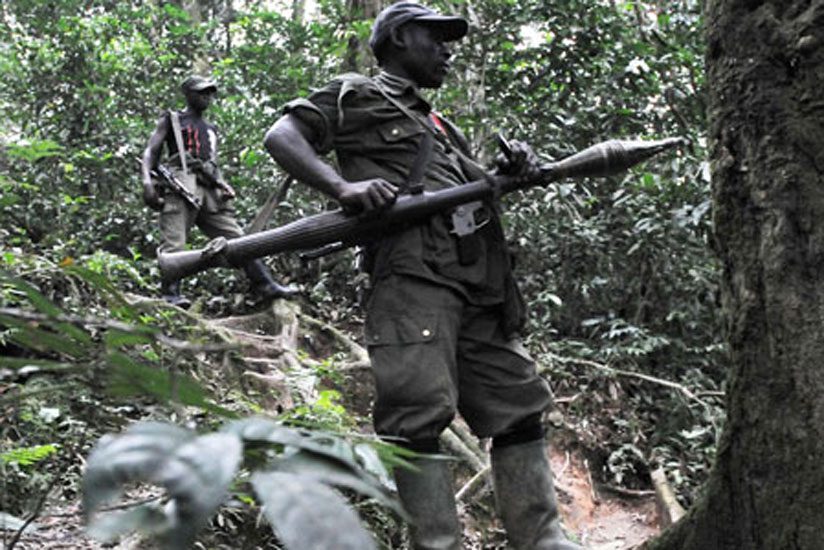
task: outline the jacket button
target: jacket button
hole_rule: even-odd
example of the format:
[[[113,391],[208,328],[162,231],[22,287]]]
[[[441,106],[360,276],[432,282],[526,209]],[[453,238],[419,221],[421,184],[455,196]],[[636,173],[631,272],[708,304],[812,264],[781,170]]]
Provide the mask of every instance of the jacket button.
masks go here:
[[[427,328],[426,328],[422,330],[422,336],[426,337],[427,338],[431,335],[431,331]]]
[[[391,135],[396,136],[400,134],[400,130],[396,127],[391,130]]]

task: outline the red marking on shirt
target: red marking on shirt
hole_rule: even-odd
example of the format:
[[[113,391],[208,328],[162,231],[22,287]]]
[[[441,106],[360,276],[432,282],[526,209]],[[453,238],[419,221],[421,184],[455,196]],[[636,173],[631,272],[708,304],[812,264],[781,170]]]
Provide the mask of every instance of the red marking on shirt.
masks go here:
[[[198,127],[188,126],[186,128],[187,140],[186,147],[187,151],[191,152],[194,156],[199,157],[201,148],[200,144]]]
[[[437,130],[441,133],[447,134],[446,133],[446,132],[442,122],[440,118],[435,112],[431,112],[430,117],[434,124]]]

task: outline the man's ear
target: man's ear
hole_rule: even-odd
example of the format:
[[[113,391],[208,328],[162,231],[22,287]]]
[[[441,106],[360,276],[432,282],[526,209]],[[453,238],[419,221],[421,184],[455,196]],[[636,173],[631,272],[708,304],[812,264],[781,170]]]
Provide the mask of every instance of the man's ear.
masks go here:
[[[406,25],[401,25],[391,29],[389,34],[388,39],[394,48],[401,50],[406,49],[407,40]]]

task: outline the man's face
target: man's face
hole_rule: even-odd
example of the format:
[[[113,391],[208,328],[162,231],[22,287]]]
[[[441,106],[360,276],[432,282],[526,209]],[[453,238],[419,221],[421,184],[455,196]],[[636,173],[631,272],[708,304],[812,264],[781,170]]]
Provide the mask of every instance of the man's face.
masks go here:
[[[398,32],[403,33],[406,48],[399,52],[400,57],[399,61],[407,76],[422,88],[437,88],[442,85],[450,67],[449,60],[452,56],[451,49],[438,31],[437,27],[415,22],[411,22],[400,28]]]
[[[198,91],[190,90],[185,93],[187,104],[193,109],[201,112],[206,110],[209,107],[216,92],[216,91],[213,87]]]

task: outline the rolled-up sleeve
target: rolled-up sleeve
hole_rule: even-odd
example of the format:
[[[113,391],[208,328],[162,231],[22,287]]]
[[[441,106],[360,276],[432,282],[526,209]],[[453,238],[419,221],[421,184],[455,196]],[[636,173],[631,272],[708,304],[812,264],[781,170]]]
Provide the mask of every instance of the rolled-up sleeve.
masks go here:
[[[340,82],[333,82],[329,85],[314,92],[308,98],[297,98],[287,103],[283,108],[283,114],[290,114],[300,119],[312,132],[311,142],[316,151],[320,154],[326,154],[332,150],[337,127],[338,109],[337,100],[340,89]]]

